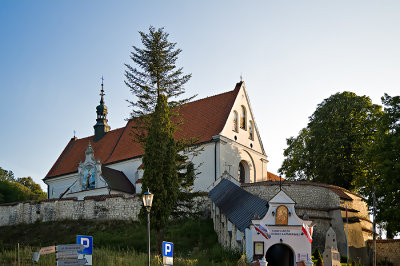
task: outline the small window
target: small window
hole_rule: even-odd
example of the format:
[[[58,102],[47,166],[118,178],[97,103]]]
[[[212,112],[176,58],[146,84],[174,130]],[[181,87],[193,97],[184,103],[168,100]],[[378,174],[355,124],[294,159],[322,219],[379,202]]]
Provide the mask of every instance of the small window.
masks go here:
[[[246,108],[243,106],[241,106],[241,122],[240,127],[245,130],[246,130],[246,125],[247,115]]]
[[[251,121],[249,121],[249,138],[250,140],[254,140],[254,129],[253,122]]]
[[[238,132],[238,114],[235,110],[234,112],[233,125],[233,131]]]

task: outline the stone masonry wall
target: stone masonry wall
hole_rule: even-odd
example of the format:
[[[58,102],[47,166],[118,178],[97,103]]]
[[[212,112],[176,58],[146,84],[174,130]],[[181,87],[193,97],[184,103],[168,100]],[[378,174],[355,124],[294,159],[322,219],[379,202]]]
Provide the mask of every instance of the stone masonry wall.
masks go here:
[[[338,187],[322,184],[307,182],[297,182],[285,181],[282,185],[282,190],[296,202],[295,209],[298,216],[303,219],[308,220],[312,220],[315,225],[313,236],[312,250],[317,249],[322,253],[325,245],[325,235],[331,224],[335,232],[337,237],[339,252],[344,256],[346,252],[346,238],[347,228],[345,206],[347,202],[349,222],[349,236],[350,256],[354,258],[360,258],[363,262],[368,261],[368,254],[366,245],[366,241],[372,238],[372,234],[368,233],[372,230],[372,224],[369,220],[368,208],[365,202],[360,196]],[[252,184],[243,184],[242,188],[251,193],[267,201],[268,201],[279,192],[279,182],[261,182]]]
[[[33,223],[37,221],[41,221],[45,222],[49,221],[87,219],[120,220],[138,220],[138,215],[142,205],[142,200],[140,195],[127,196],[120,194],[114,194],[110,195],[92,196],[87,197],[83,200],[77,200],[77,198],[69,198],[58,200],[53,199],[49,200],[44,200],[40,202],[22,202],[3,204],[0,205],[0,226],[13,225],[23,223]],[[207,212],[209,209],[209,201],[207,196],[199,196],[194,199],[195,205],[191,212]]]
[[[400,265],[400,239],[389,239],[387,240],[376,240],[376,247],[377,261],[388,261],[392,263],[397,266]],[[368,243],[369,249],[370,247],[370,252],[372,251],[372,247],[373,245],[372,240],[369,240]]]

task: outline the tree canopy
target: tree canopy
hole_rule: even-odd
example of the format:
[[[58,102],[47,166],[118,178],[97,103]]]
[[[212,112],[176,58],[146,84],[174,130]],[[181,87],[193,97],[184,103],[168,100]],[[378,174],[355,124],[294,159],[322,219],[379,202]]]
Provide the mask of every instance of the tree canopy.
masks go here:
[[[31,177],[15,178],[12,171],[5,170],[0,167],[0,203],[16,202],[20,201],[31,200],[39,200],[47,198],[46,194],[41,190],[40,186],[33,181]]]
[[[351,92],[344,92],[334,94],[319,104],[316,110],[310,118],[307,127],[301,130],[299,134],[296,138],[292,137],[287,139],[288,148],[284,150],[285,159],[279,171],[281,174],[285,174],[288,179],[303,179],[337,185],[352,190],[356,189],[355,182],[356,178],[365,178],[368,167],[368,163],[363,156],[367,148],[373,144],[374,139],[377,129],[377,120],[381,113],[381,107],[372,103],[369,97],[365,96],[358,96]]]
[[[367,155],[373,166],[369,172],[369,179],[364,181],[360,180],[360,185],[364,187],[364,194],[371,195],[373,189],[376,189],[377,209],[377,222],[383,224],[389,238],[393,237],[396,233],[400,232],[400,166],[400,96],[392,97],[386,94],[382,98],[382,102],[384,106],[384,113],[378,122],[378,132],[374,144],[370,148]],[[368,202],[371,207],[372,204],[372,197],[368,197]]]

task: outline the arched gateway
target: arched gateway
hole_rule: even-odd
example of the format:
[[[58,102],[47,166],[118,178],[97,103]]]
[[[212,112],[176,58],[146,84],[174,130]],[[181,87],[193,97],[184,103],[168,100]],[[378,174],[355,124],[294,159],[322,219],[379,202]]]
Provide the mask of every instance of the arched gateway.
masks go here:
[[[224,239],[224,243],[238,243],[244,250],[249,263],[265,258],[269,266],[295,266],[301,264],[308,263],[311,258],[311,247],[313,227],[311,225],[312,221],[308,220],[304,220],[298,217],[295,210],[295,203],[282,189],[274,196],[268,202],[244,190],[240,187],[237,179],[233,182],[223,178],[219,182],[209,193],[209,197],[214,202],[211,212],[216,230],[227,232]]]
[[[266,261],[268,262],[268,266],[293,266],[294,264],[294,254],[290,247],[286,245],[282,244],[275,244],[270,247],[267,251],[265,255]]]
[[[298,217],[295,211],[295,203],[284,191],[280,190],[268,203],[268,208],[267,213],[263,217],[256,219],[252,219],[250,228],[251,230],[251,240],[254,244],[254,250],[249,249],[247,254],[252,254],[253,260],[260,259],[264,254],[269,266],[294,266],[298,262],[303,263],[307,262],[311,257],[312,227],[310,227],[311,221],[302,219]],[[250,236],[247,234],[246,238]]]

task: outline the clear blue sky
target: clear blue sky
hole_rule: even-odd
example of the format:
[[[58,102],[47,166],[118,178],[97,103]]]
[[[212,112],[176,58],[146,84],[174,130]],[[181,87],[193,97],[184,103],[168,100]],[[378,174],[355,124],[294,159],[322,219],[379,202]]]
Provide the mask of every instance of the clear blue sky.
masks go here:
[[[124,63],[131,63],[129,57],[132,45],[141,46],[138,31],[147,31],[149,25],[163,27],[182,50],[178,64],[194,75],[187,87],[188,95],[198,94],[200,98],[231,90],[242,74],[249,94],[256,122],[269,160],[268,170],[276,173],[283,159],[283,150],[286,146],[286,138],[296,135],[307,124],[308,118],[322,100],[337,92],[348,90],[358,94],[370,96],[374,103],[380,104],[380,98],[385,92],[391,95],[400,95],[400,1],[178,1],[21,1],[1,0],[0,5],[0,135],[0,167],[14,172],[17,177],[31,176],[44,187],[42,180],[76,130],[78,138],[92,135],[95,122],[95,108],[99,100],[100,78],[104,74],[106,95],[105,100],[109,110],[109,123],[112,129],[124,126],[130,110],[125,100],[133,98],[124,83]]]

